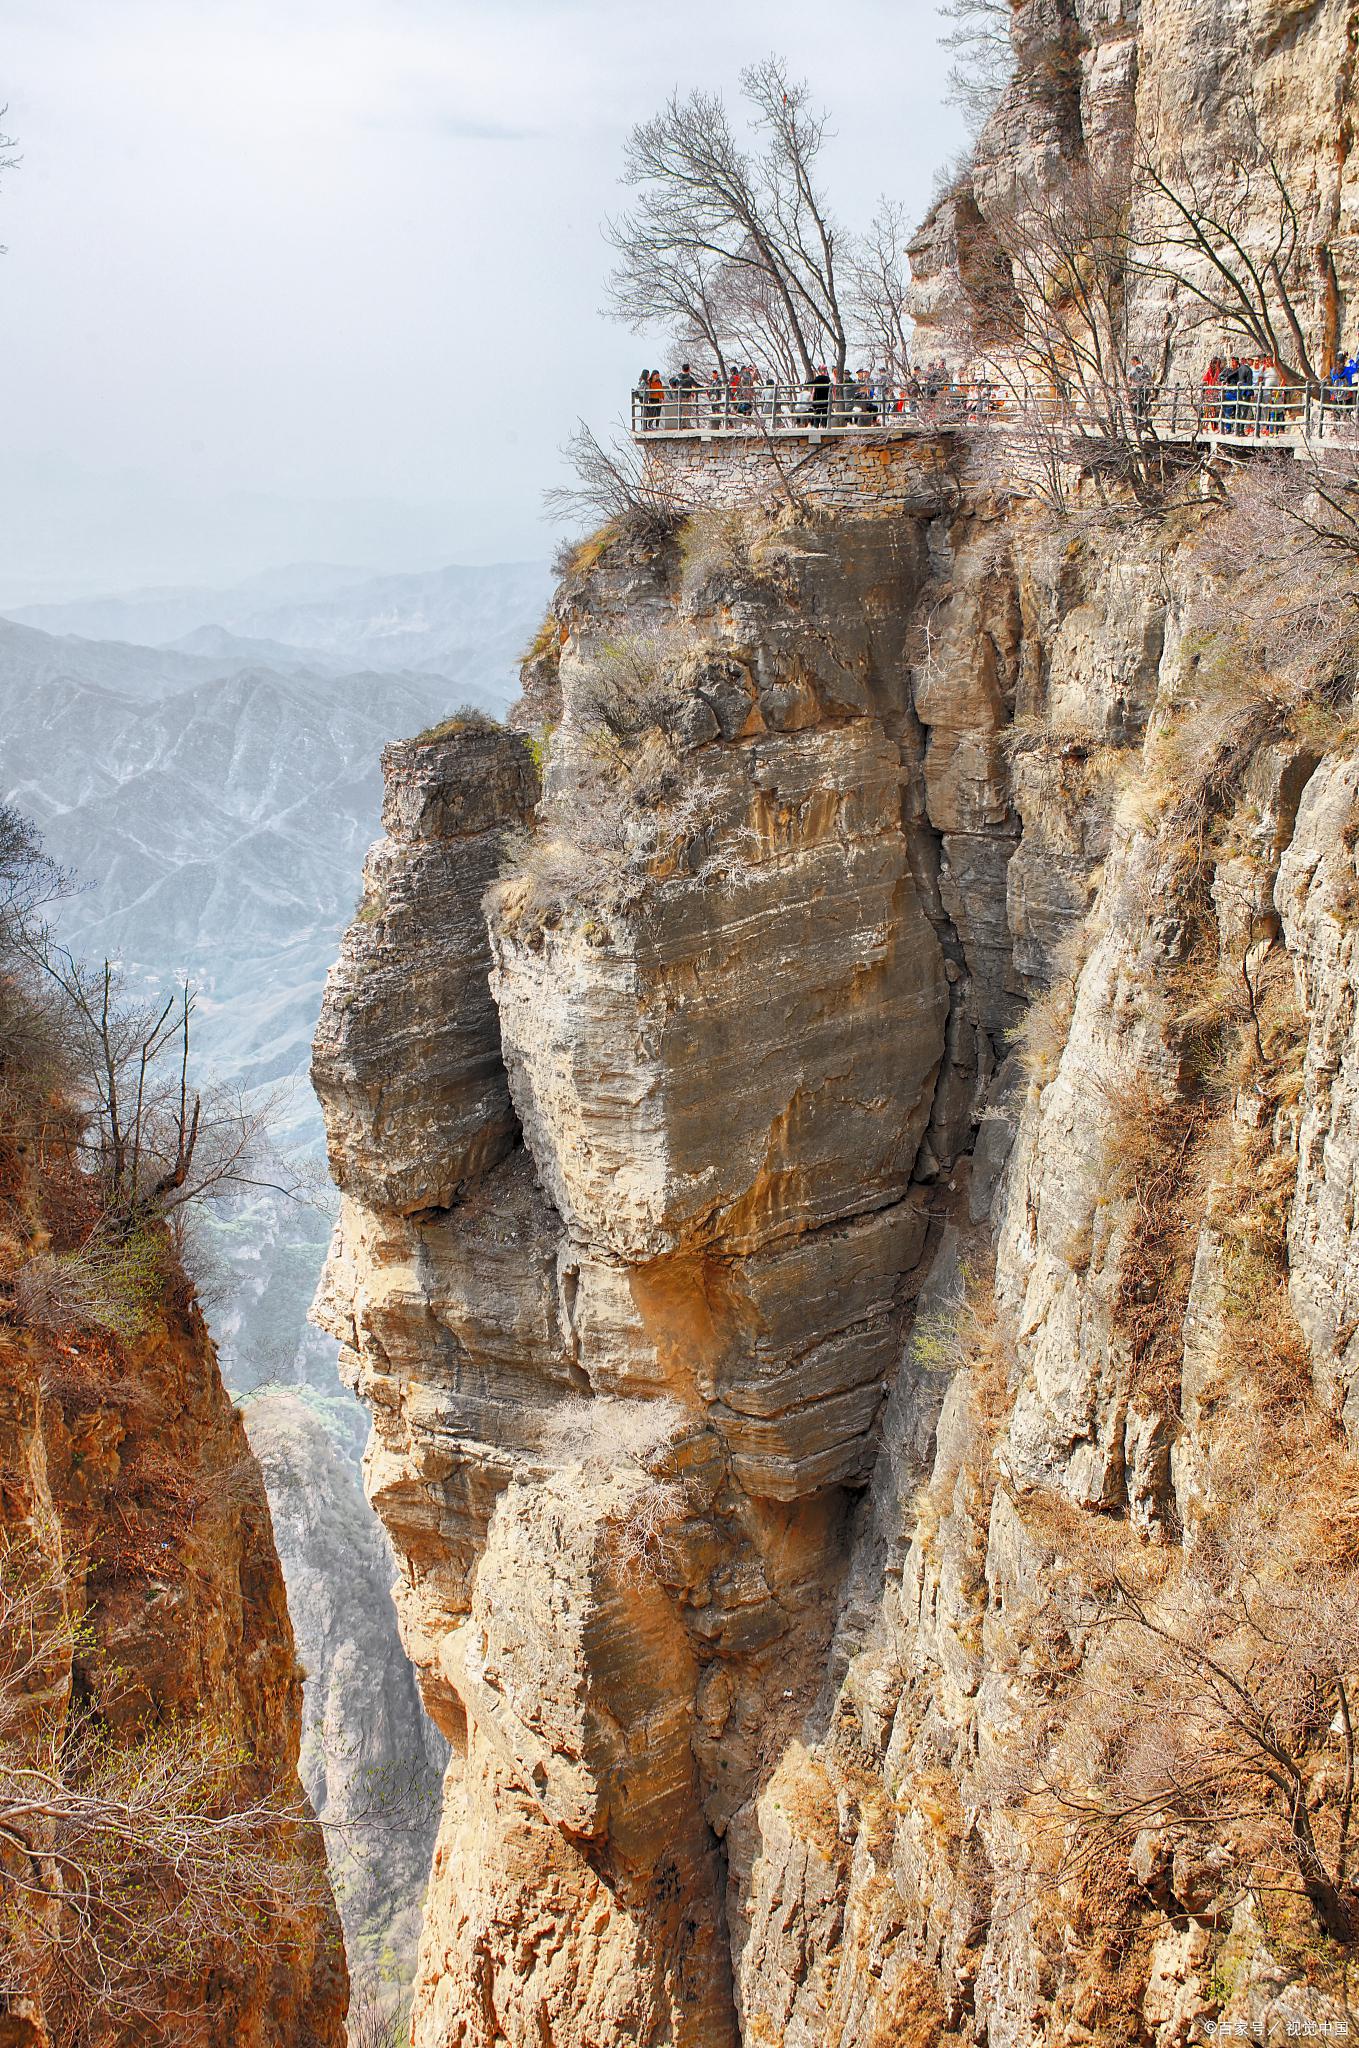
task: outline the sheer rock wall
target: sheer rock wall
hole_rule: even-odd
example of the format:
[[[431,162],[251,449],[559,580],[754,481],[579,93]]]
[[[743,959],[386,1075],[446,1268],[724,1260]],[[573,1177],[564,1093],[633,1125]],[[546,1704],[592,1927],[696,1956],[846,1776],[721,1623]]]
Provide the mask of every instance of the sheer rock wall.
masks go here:
[[[255,1760],[290,1805],[302,1800],[297,1775],[303,1689],[262,1477],[220,1378],[212,1344],[193,1293],[168,1258],[140,1335],[124,1341],[83,1329],[52,1333],[9,1320],[0,1331],[0,1536],[11,1556],[60,1573],[80,1621],[52,1685],[100,1715],[114,1742],[204,1721]],[[337,2048],[344,2039],[347,1977],[338,1917],[327,1903],[304,1898],[263,1931],[267,1939],[253,1956],[224,1939],[183,1978],[160,1985],[161,2017],[177,2038],[209,2048]],[[6,1142],[6,1222],[0,1236],[0,1272],[6,1285],[33,1250],[49,1245],[72,1187],[50,1128],[44,1145]],[[0,1986],[0,2038],[11,2048],[48,2048],[38,1999],[8,1998]],[[78,2014],[86,2038],[118,2044],[144,2040],[155,2022],[112,2016],[101,2006]],[[317,1830],[303,1852],[323,1869],[325,1852]]]
[[[987,224],[1023,199],[1056,189],[1086,165],[1129,184],[1131,233],[1152,259],[1131,290],[1132,339],[1158,374],[1196,387],[1213,353],[1258,354],[1258,343],[1225,325],[1200,293],[1158,274],[1159,236],[1170,218],[1155,179],[1190,197],[1239,237],[1241,248],[1261,269],[1293,243],[1279,235],[1293,217],[1305,277],[1296,296],[1302,340],[1323,375],[1335,350],[1352,348],[1359,190],[1353,159],[1357,24],[1349,0],[1019,0],[1011,29],[1016,61],[1012,83],[971,158],[920,230],[911,248],[918,354],[970,357],[973,308],[994,289]],[[1210,299],[1224,300],[1223,277],[1183,250],[1182,270]],[[1281,319],[1277,338],[1286,363],[1301,369],[1296,339]],[[1248,184],[1239,166],[1256,163]]]
[[[459,1201],[402,1212],[347,1192],[324,1307],[374,1419],[367,1483],[398,1548],[403,1634],[453,1754],[422,1946],[417,2042],[874,2042],[952,2033],[1000,2044],[1083,2038],[1110,1976],[1074,1911],[1059,1960],[1035,1843],[995,1795],[994,1771],[1017,1727],[1075,1683],[1093,1614],[1064,1512],[1162,1541],[1193,1524],[1223,1450],[1219,1220],[1205,1212],[1190,1290],[1163,1303],[1182,1382],[1174,1423],[1127,1336],[1125,1286],[1138,1240],[1109,1152],[1130,1108],[1188,1083],[1175,991],[1205,940],[1158,810],[1163,734],[1201,698],[1197,526],[1120,525],[1115,546],[1052,536],[1037,513],[980,500],[926,526],[749,520],[716,567],[707,550],[615,548],[558,594],[557,722],[539,825],[489,895],[477,963],[495,998],[475,1069],[499,1059],[521,1135],[474,1180],[435,1131],[422,1185],[457,1180]],[[1210,880],[1214,958],[1242,942],[1286,963],[1309,1026],[1299,1114],[1270,1141],[1296,1162],[1291,1286],[1324,1406],[1352,1383],[1351,939],[1331,906],[1348,900],[1353,759],[1284,737],[1254,758]],[[674,656],[672,842],[646,875],[564,904],[543,843],[588,800],[599,681],[629,615]],[[1207,1971],[1174,1977],[1182,1909],[1150,1889],[1132,1907],[1137,1964],[1120,2006],[1166,2044],[1158,1999],[1208,2015]],[[440,894],[421,923],[398,1000],[460,1029],[469,912]],[[511,791],[503,828],[520,828],[526,740],[436,741],[419,774]],[[995,1261],[992,1314],[1009,1334],[993,1378],[931,1335]],[[391,958],[381,917],[359,916],[333,987],[362,987],[364,951]],[[1054,1011],[1050,1044],[1020,1069],[1009,1034],[1035,1001]],[[321,1028],[323,1068],[342,1024],[331,998]],[[388,878],[406,855],[394,834],[373,863]],[[481,896],[485,848],[474,834],[467,886]]]
[[[1351,727],[1232,625],[1233,572],[1213,554],[1214,505],[1056,525],[1036,505],[986,492],[960,463],[947,496],[912,511],[708,510],[664,545],[614,539],[581,551],[525,676],[521,737],[456,734],[389,758],[388,833],[326,1001],[316,1067],[345,1205],[320,1306],[374,1419],[367,1483],[397,1547],[403,1636],[452,1752],[422,1948],[417,2044],[757,2043],[802,2048],[1204,2040],[1206,2031],[1342,2026],[1334,1956],[1290,1944],[1234,1871],[1231,1828],[1203,1855],[1149,1825],[1113,1860],[1071,1875],[1031,1799],[1035,1729],[1076,1797],[1109,1702],[1107,1546],[1163,1578],[1229,1553],[1240,1494],[1349,1472],[1354,1420],[1355,759]],[[1193,158],[1218,105],[1214,39],[1227,42],[1317,223],[1346,220],[1351,10],[1331,4],[1199,9],[1040,0],[1015,8],[1018,79],[918,263],[930,318],[963,292],[990,194],[1151,122]],[[419,1075],[477,1077],[422,1131]],[[435,853],[407,820],[443,790]],[[385,1076],[406,1108],[387,1164]]]

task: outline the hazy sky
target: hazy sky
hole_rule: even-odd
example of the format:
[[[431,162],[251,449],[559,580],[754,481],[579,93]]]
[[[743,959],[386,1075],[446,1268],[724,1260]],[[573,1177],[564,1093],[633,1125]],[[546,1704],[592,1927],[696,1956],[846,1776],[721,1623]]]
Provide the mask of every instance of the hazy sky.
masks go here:
[[[723,0],[647,6],[620,0],[44,0],[7,0],[1,96],[24,160],[0,192],[0,368],[4,397],[0,604],[148,583],[222,579],[294,559],[322,559],[396,568],[546,555],[540,493],[560,472],[559,446],[579,414],[607,428],[651,344],[599,317],[607,258],[598,223],[617,204],[622,138],[676,86],[735,90],[741,65],[777,49],[814,82],[838,129],[826,166],[837,210],[848,223],[866,220],[884,189],[922,213],[935,167],[961,145],[961,123],[945,105],[935,0],[787,0],[776,9]]]

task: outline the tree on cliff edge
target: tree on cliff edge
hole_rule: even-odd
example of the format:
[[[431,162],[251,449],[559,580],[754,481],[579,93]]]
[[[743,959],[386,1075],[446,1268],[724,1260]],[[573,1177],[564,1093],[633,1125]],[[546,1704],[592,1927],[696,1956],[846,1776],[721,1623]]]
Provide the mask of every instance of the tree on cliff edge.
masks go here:
[[[638,332],[663,324],[686,354],[710,356],[725,377],[731,360],[759,362],[789,381],[810,380],[820,362],[842,375],[855,342],[872,352],[902,328],[900,275],[892,258],[898,217],[886,208],[868,238],[850,237],[837,223],[820,179],[820,158],[830,132],[826,113],[815,107],[808,84],[792,80],[782,59],[772,57],[743,71],[740,82],[756,147],[739,141],[721,97],[700,92],[671,97],[659,114],[633,128],[625,147],[623,181],[637,196],[631,209],[605,227],[618,261],[610,280],[608,311]]]

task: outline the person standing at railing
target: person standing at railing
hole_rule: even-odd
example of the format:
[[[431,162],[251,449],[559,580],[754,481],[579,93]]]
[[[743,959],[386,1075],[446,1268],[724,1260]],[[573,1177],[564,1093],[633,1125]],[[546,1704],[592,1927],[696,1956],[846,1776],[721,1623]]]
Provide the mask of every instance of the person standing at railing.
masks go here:
[[[1257,406],[1260,412],[1259,431],[1271,436],[1283,430],[1283,414],[1280,396],[1284,380],[1281,366],[1275,358],[1261,358],[1256,374]]]
[[[1213,356],[1202,380],[1201,424],[1208,432],[1213,433],[1220,431],[1222,410],[1221,388],[1223,380],[1224,362],[1220,356]]]
[[[682,428],[695,428],[698,424],[696,395],[700,388],[698,379],[694,376],[690,363],[682,364],[679,374],[671,376],[670,383],[674,395],[675,423]]]
[[[1128,376],[1135,427],[1140,436],[1150,428],[1153,388],[1151,372],[1139,356],[1134,354]]]
[[[632,392],[634,431],[642,430],[646,425],[646,417],[650,388],[650,371],[644,367]]]
[[[652,369],[648,379],[648,394],[644,406],[644,428],[651,430],[658,428],[661,421],[665,396],[665,386],[660,370]]]
[[[1222,409],[1222,430],[1225,434],[1234,435],[1240,430],[1239,415],[1243,393],[1243,386],[1250,374],[1237,356],[1229,359],[1221,378],[1224,394]]]
[[[1334,425],[1338,427],[1347,422],[1353,411],[1359,391],[1359,357],[1353,354],[1347,359],[1338,359],[1327,380],[1323,411],[1330,413]]]
[[[818,366],[811,383],[811,411],[813,422],[823,427],[829,423],[832,387],[830,374],[823,363]]]
[[[1265,396],[1265,374],[1268,358],[1263,355],[1249,360],[1251,383],[1251,399],[1248,431],[1257,437],[1263,437],[1267,431],[1268,413]]]

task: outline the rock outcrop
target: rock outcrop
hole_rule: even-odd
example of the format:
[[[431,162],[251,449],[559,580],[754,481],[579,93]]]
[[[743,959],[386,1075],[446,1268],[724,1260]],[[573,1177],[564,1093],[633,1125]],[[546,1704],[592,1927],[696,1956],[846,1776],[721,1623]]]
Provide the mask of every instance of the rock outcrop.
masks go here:
[[[338,1920],[325,1881],[321,1833],[309,1822],[297,1839],[301,1683],[263,1480],[221,1381],[207,1327],[162,1227],[150,1225],[137,1253],[137,1328],[122,1337],[61,1314],[17,1312],[7,1293],[36,1258],[60,1253],[85,1196],[60,1129],[49,1121],[41,1141],[6,1135],[2,1163],[7,1201],[0,1254],[8,1317],[0,1326],[0,1569],[3,1579],[6,1824],[0,1898],[11,1915],[26,1878],[22,1768],[46,1760],[28,1753],[20,1697],[32,1697],[35,1714],[61,1704],[71,1745],[79,1743],[68,1800],[74,1863],[46,1870],[55,1927],[81,1870],[94,1872],[93,1921],[107,1947],[85,1950],[66,1933],[71,1965],[52,1969],[46,1948],[33,1961],[35,1982],[0,1981],[0,2038],[18,2048],[142,2040],[149,2025],[211,2048],[340,2048],[348,1985]],[[98,1821],[98,1798],[128,1797],[139,1821],[212,1812],[223,1793],[219,1775],[175,1794],[176,1772],[199,1732],[224,1745],[240,1799],[278,1802],[297,1878],[266,1886],[248,1946],[239,1928],[159,1940],[145,1986],[133,1966],[136,1946],[118,1919],[130,1909],[133,1929],[153,1903],[126,1892],[137,1871],[116,1865],[98,1830],[119,1827],[117,1803]],[[16,1662],[14,1630],[30,1610],[40,1616],[32,1640],[45,1645],[41,1692]],[[134,1796],[116,1766],[125,1744],[145,1758]],[[100,1997],[102,1957],[132,2003]],[[45,1631],[43,1601],[65,1602],[70,1624]],[[257,1873],[243,1861],[231,1884],[246,1896]],[[187,1853],[204,1848],[186,1819]],[[6,1942],[0,1974],[17,1952]]]
[[[417,2048],[895,2044],[1155,2041],[1340,2026],[1357,1907],[1340,1848],[1353,1640],[1354,1362],[1354,645],[1296,530],[1262,527],[1221,472],[1155,506],[1073,479],[1065,520],[1024,489],[988,486],[960,443],[921,506],[697,513],[667,541],[607,534],[563,580],[513,734],[459,733],[388,756],[387,836],[327,995],[315,1068],[345,1203],[319,1308],[374,1419],[366,1481],[399,1555],[402,1634],[451,1752],[414,2010]],[[965,183],[933,222],[926,308],[958,304],[1008,177],[1042,179],[1161,116],[1191,163],[1217,103],[1187,9],[1036,3],[1015,9],[1018,75]],[[1348,215],[1348,10],[1261,4],[1222,18],[1289,180],[1340,133],[1307,201],[1330,235]],[[1319,349],[1331,314],[1324,279],[1306,313]],[[1343,119],[1321,82],[1339,52]]]

